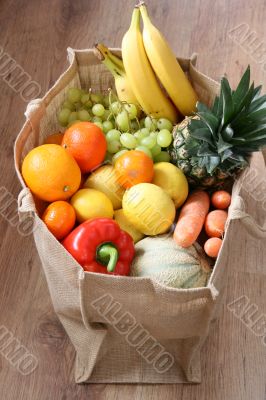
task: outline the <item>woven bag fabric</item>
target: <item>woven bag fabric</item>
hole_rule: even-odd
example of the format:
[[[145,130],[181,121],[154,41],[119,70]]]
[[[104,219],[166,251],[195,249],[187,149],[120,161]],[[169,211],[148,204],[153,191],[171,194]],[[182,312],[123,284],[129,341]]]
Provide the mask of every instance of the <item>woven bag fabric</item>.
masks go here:
[[[19,212],[22,219],[33,215],[35,224],[34,238],[47,281],[54,308],[76,351],[75,379],[77,383],[109,383],[113,382],[128,383],[197,383],[201,382],[200,357],[200,350],[208,334],[210,323],[215,320],[223,303],[227,274],[232,254],[237,254],[236,233],[239,240],[244,240],[248,232],[260,238],[265,238],[265,231],[258,225],[250,214],[254,207],[254,199],[245,188],[247,173],[242,174],[234,186],[232,203],[223,244],[207,287],[192,289],[174,289],[159,284],[148,278],[138,278],[86,273],[48,230],[38,215],[33,196],[25,185],[21,175],[21,164],[26,154],[34,147],[40,145],[49,134],[58,131],[57,113],[66,97],[68,88],[73,87],[91,88],[96,91],[106,91],[113,86],[113,79],[110,74],[94,55],[92,50],[78,50],[68,49],[69,67],[42,99],[37,99],[31,102],[26,111],[26,121],[15,142],[15,168],[23,188],[19,196]],[[196,69],[196,55],[188,59],[179,59],[180,64],[189,77],[201,100],[209,104],[218,92],[219,84]],[[265,172],[265,163],[259,152],[253,159],[251,167],[260,173]],[[255,216],[258,222],[263,225],[266,213],[257,211]],[[112,49],[119,54],[120,49]]]

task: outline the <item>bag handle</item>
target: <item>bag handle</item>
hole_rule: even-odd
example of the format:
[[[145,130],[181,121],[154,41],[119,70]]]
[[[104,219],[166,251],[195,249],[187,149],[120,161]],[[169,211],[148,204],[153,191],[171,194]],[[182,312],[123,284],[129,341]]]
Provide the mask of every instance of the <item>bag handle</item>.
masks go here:
[[[43,99],[38,98],[29,102],[26,109],[25,114],[26,119],[30,122],[32,129],[32,131],[36,133],[37,135],[39,132],[40,122],[46,112],[46,110]]]
[[[20,215],[22,214],[35,213],[37,212],[34,200],[30,190],[26,187],[21,190],[18,196],[18,211]]]
[[[260,226],[251,215],[245,212],[245,203],[243,199],[240,195],[236,195],[234,198],[233,203],[233,209],[232,206],[229,209],[229,216],[228,221],[233,220],[240,220],[242,224],[248,233],[258,239],[266,239],[266,226]]]

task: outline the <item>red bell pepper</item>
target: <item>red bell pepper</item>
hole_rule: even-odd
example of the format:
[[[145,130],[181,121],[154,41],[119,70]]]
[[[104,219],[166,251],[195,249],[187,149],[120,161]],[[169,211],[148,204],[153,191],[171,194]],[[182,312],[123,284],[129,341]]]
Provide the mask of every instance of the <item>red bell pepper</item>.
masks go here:
[[[134,243],[130,235],[122,230],[114,220],[106,218],[97,218],[95,219],[86,221],[73,230],[62,242],[63,245],[66,249],[77,261],[81,265],[85,271],[117,275],[129,275],[130,269],[130,265],[133,259],[135,251],[134,248]]]

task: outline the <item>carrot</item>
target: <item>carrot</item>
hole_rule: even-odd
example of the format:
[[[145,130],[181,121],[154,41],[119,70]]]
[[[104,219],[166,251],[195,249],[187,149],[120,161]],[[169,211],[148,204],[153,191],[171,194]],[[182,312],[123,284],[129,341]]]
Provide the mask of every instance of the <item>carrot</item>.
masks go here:
[[[204,249],[206,253],[209,257],[216,258],[217,258],[218,254],[222,244],[222,239],[216,237],[212,237],[207,240],[204,245]]]
[[[211,202],[214,207],[218,209],[227,209],[229,206],[231,202],[231,195],[227,192],[223,190],[221,190],[213,193],[211,198]]]
[[[210,200],[209,196],[206,192],[198,190],[189,195],[188,198],[182,208],[180,213],[174,233],[173,237],[176,243],[180,246],[185,248],[191,246],[195,242],[203,227],[205,219],[209,209],[210,205]]]
[[[205,230],[208,236],[211,237],[222,237],[222,234],[223,235],[228,214],[226,211],[222,210],[212,210],[207,216],[205,222]]]

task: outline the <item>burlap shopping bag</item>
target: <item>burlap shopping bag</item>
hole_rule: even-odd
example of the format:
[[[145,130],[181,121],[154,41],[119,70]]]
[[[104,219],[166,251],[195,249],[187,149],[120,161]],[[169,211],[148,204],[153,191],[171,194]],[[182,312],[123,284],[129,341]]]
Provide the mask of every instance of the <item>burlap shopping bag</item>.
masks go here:
[[[200,350],[207,336],[210,324],[217,316],[223,301],[227,272],[230,265],[230,253],[238,251],[234,238],[237,232],[238,240],[244,240],[247,230],[259,237],[265,237],[265,233],[248,213],[254,205],[254,199],[245,205],[250,190],[245,189],[247,174],[242,174],[233,187],[233,199],[223,245],[211,276],[207,287],[195,289],[175,289],[166,287],[147,278],[136,278],[86,273],[48,230],[38,215],[33,197],[23,182],[20,170],[22,160],[29,150],[42,143],[46,136],[58,130],[57,113],[66,96],[67,88],[76,86],[89,89],[104,91],[113,86],[112,77],[94,56],[91,50],[76,50],[68,49],[70,66],[45,96],[30,103],[26,112],[26,122],[18,136],[15,146],[15,167],[23,188],[19,196],[19,211],[22,218],[33,214],[35,223],[34,238],[46,277],[54,308],[76,350],[76,363],[75,376],[76,382],[95,382],[99,383],[124,382],[169,383],[192,382],[196,383],[201,381],[200,361]],[[216,82],[202,74],[195,68],[196,56],[189,59],[179,59],[183,69],[187,72],[202,101],[210,103],[220,87]],[[259,173],[265,172],[265,165],[260,153],[251,167]],[[264,222],[265,212],[261,211],[259,218],[260,224]],[[247,229],[240,229],[243,225]]]

